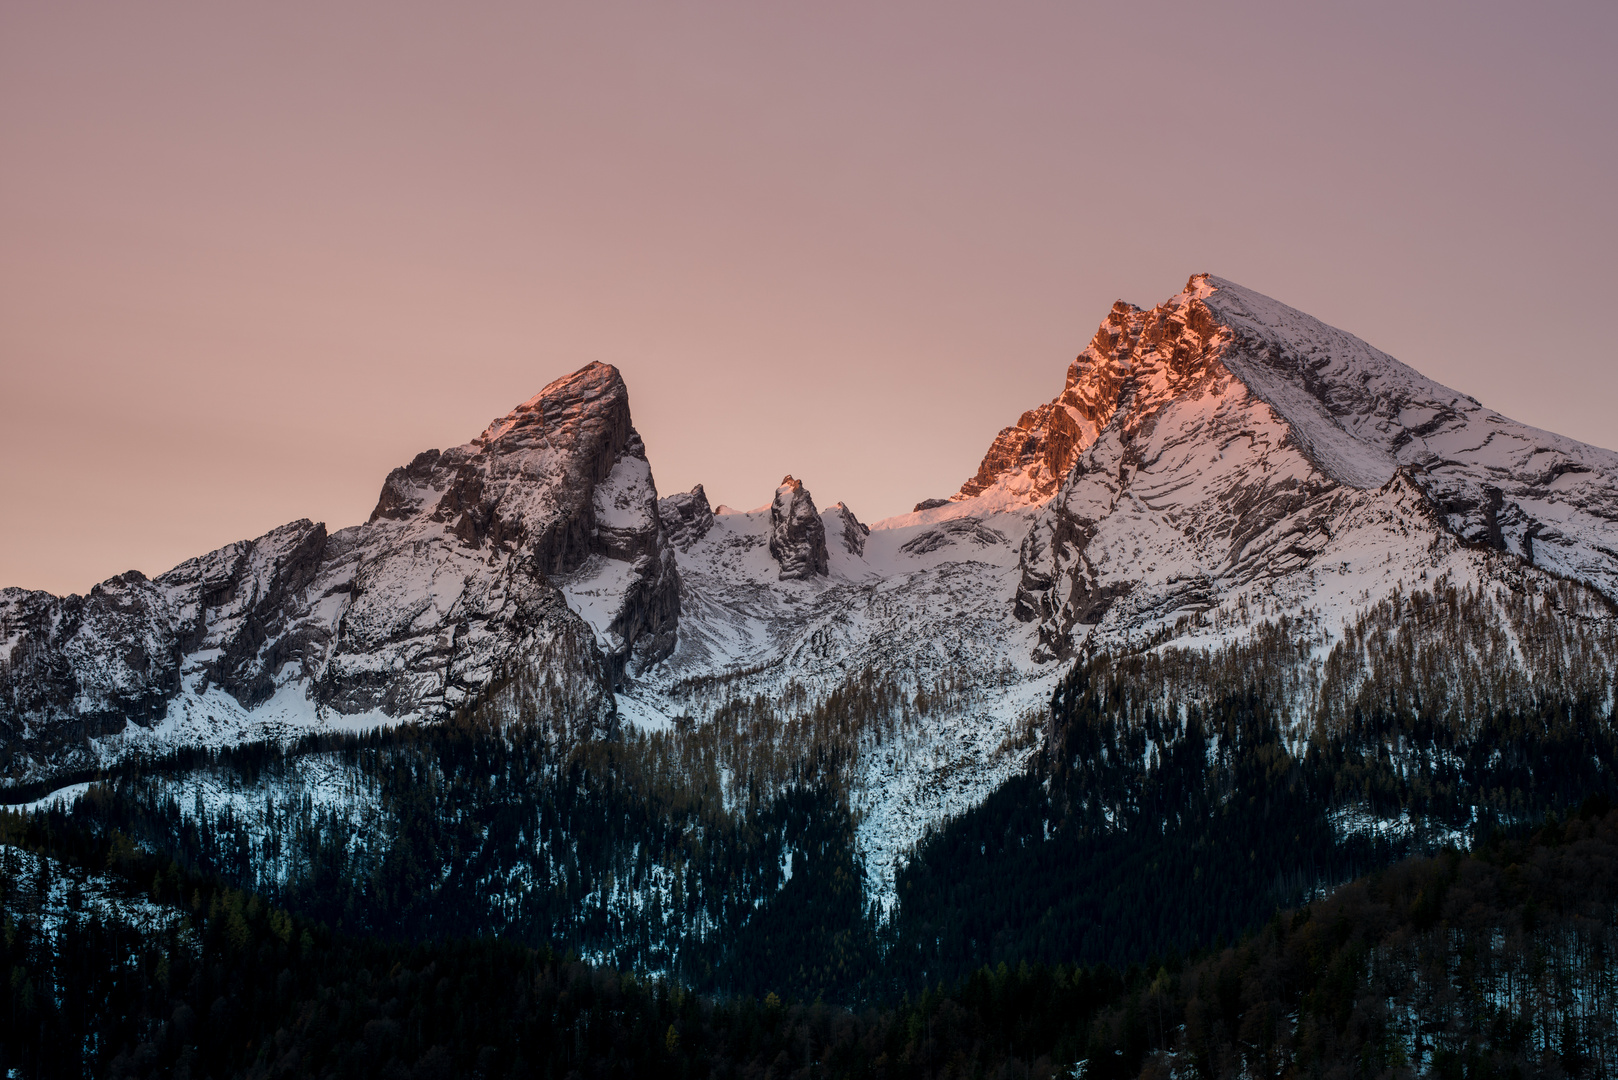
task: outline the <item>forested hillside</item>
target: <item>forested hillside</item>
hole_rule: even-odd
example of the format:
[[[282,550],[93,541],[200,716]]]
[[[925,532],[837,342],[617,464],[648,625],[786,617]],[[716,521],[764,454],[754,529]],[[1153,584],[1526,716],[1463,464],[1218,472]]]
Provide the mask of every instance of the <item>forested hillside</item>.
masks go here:
[[[4,860],[0,1067],[17,1076],[609,1076],[816,1075],[832,1077],[1055,1076],[1082,1062],[1085,1077],[1295,1075],[1608,1076],[1618,1064],[1618,976],[1609,960],[1618,944],[1618,811],[1593,798],[1578,813],[1514,835],[1494,830],[1475,850],[1407,860],[1271,919],[1237,943],[1119,969],[1031,963],[987,967],[854,1010],[786,995],[696,995],[667,979],[644,977],[490,937],[414,942],[342,932],[134,847],[121,832],[99,833],[83,815],[0,816]],[[155,906],[172,913],[156,929],[141,916]]]
[[[1289,740],[1262,684],[1203,705],[1165,701],[1104,658],[1074,671],[1055,692],[1048,738],[1026,772],[927,838],[902,875],[890,964],[914,964],[925,977],[953,977],[982,964],[1025,959],[1122,964],[1231,939],[1269,915],[1403,855],[1487,836],[1493,827],[1532,821],[1589,797],[1618,795],[1618,722],[1590,700],[1546,700],[1533,709],[1502,710],[1461,731],[1389,709],[1355,716],[1335,734],[1317,730],[1305,741]]]

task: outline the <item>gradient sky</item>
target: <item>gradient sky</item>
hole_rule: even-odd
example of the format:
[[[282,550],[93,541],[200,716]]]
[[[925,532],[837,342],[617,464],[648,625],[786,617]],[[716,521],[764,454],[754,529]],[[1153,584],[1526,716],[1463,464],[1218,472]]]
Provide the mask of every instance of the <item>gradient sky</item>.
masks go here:
[[[867,522],[959,487],[999,429],[1051,396],[1115,298],[1156,304],[1201,270],[1231,278],[1335,324],[1514,418],[1604,446],[1618,447],[1618,359],[1611,334],[1618,234],[1618,4],[787,4],[19,3],[0,8],[0,584],[74,592],[131,567],[150,572],[301,516],[346,525],[366,518],[386,472],[422,449],[459,444],[550,380],[594,359],[620,366],[663,493],[704,482],[713,501],[755,507],[790,470],[823,506],[842,498]]]

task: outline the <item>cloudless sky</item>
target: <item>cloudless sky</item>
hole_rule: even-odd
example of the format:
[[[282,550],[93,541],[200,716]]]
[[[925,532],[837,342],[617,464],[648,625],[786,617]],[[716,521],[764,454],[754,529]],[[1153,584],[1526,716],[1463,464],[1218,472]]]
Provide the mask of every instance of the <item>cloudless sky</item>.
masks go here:
[[[662,493],[703,482],[714,502],[758,506],[787,471],[803,479],[821,506],[843,499],[867,522],[956,490],[1001,427],[1053,395],[1114,299],[1160,303],[1201,270],[1226,276],[1343,328],[1514,418],[1607,447],[1618,446],[1618,355],[1611,332],[1618,233],[1618,5],[1606,3],[786,4],[62,3],[0,5],[0,583],[75,592],[131,567],[153,575],[188,557],[303,516],[340,526],[365,520],[387,471],[423,449],[459,444],[550,380],[595,359],[619,366]]]

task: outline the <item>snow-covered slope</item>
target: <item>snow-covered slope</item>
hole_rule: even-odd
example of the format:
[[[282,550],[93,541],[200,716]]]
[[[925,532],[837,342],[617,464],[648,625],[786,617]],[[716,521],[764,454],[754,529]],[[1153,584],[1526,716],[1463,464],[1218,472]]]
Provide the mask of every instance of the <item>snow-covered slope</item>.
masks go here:
[[[1476,578],[1483,548],[1505,553],[1618,597],[1618,455],[1517,424],[1434,382],[1358,340],[1267,298],[1204,274],[1173,299],[1147,312],[1119,303],[1073,369],[1103,422],[1027,537],[1017,615],[1039,624],[1042,655],[1063,656],[1080,647],[1148,636],[1222,605],[1261,603],[1268,609],[1315,612],[1338,624],[1360,605],[1441,572]]]
[[[845,676],[867,670],[915,676],[947,671],[969,675],[1031,668],[1032,634],[1008,617],[1018,578],[1018,547],[1031,519],[1030,511],[989,511],[976,517],[971,499],[863,526],[841,502],[819,513],[813,529],[800,524],[793,534],[809,534],[813,540],[786,542],[782,498],[753,512],[710,510],[700,489],[661,500],[667,528],[681,539],[674,546],[681,584],[679,632],[674,650],[663,662],[643,670],[622,693],[654,705],[664,714],[699,717],[706,705],[737,694],[775,693],[791,682],[828,689]],[[797,505],[814,506],[809,490],[797,481],[786,490]],[[816,574],[811,557],[795,549],[811,545],[827,569]]]
[[[70,928],[81,933],[89,922],[128,927],[140,935],[157,938],[177,930],[179,943],[195,950],[200,944],[187,927],[187,911],[158,903],[109,874],[88,873],[85,869],[9,844],[0,844],[0,916],[7,920],[9,933],[26,928],[25,932],[38,935],[42,945],[53,952],[61,948],[63,937]]]
[[[9,589],[0,593],[0,749],[6,774],[20,778],[83,765],[142,746],[264,737],[330,724],[351,725],[440,716],[475,699],[504,677],[529,672],[573,721],[606,728],[614,718],[610,686],[636,665],[653,662],[672,648],[678,608],[678,574],[663,534],[650,467],[630,419],[627,392],[616,369],[595,363],[548,386],[463,447],[424,453],[390,474],[369,522],[329,534],[324,526],[303,520],[190,561],[152,581],[133,571],[76,597]]]
[[[781,504],[814,506],[809,489],[794,481],[778,490],[772,503],[752,512],[711,511],[701,488],[661,500],[666,529],[674,536],[681,583],[680,627],[674,652],[619,692],[620,712],[637,723],[656,725],[686,718],[700,724],[730,702],[765,699],[787,716],[804,716],[873,678],[896,687],[902,701],[891,706],[902,718],[886,741],[851,723],[847,737],[860,747],[852,796],[861,819],[859,840],[878,897],[889,900],[896,861],[929,826],[974,804],[1024,763],[1032,744],[1022,735],[1047,700],[1058,673],[1057,665],[1034,660],[1035,631],[1010,617],[1020,573],[1018,551],[1034,512],[1025,505],[1009,509],[993,495],[961,499],[866,526],[840,502],[818,514],[817,529],[799,524],[793,535],[824,534],[815,544],[826,572],[802,572],[813,560],[781,538],[787,519]]]

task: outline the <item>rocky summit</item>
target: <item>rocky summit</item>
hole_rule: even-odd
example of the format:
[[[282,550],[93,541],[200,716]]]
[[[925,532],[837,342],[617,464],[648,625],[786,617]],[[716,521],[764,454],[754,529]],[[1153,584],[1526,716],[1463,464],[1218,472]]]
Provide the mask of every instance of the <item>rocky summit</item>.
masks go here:
[[[1074,463],[1025,540],[1016,613],[1040,622],[1043,651],[1063,656],[1089,635],[1149,630],[1258,587],[1283,608],[1341,610],[1362,588],[1377,596],[1426,571],[1436,577],[1452,552],[1488,548],[1618,598],[1618,560],[1610,554],[1618,517],[1618,455],[1515,423],[1346,334],[1247,289],[1201,274],[1177,297],[1148,311],[1118,304],[1072,369],[1059,402],[1098,427],[1082,428]]]
[[[825,529],[810,493],[799,480],[787,475],[776,490],[770,509],[769,553],[780,566],[779,576],[783,580],[801,579],[829,573]]]
[[[679,608],[679,573],[661,523],[649,463],[631,422],[627,390],[615,368],[594,363],[551,384],[461,447],[424,452],[388,476],[368,523],[329,533],[324,525],[301,521],[199,557],[151,580],[132,572],[98,586],[87,596],[58,597],[15,589],[0,592],[0,750],[11,775],[92,763],[121,746],[240,738],[243,734],[290,732],[328,724],[439,718],[522,672],[537,672],[560,716],[605,730],[615,721],[612,689],[633,665],[654,662],[672,649]],[[614,587],[583,619],[557,585],[592,573],[610,575]]]

